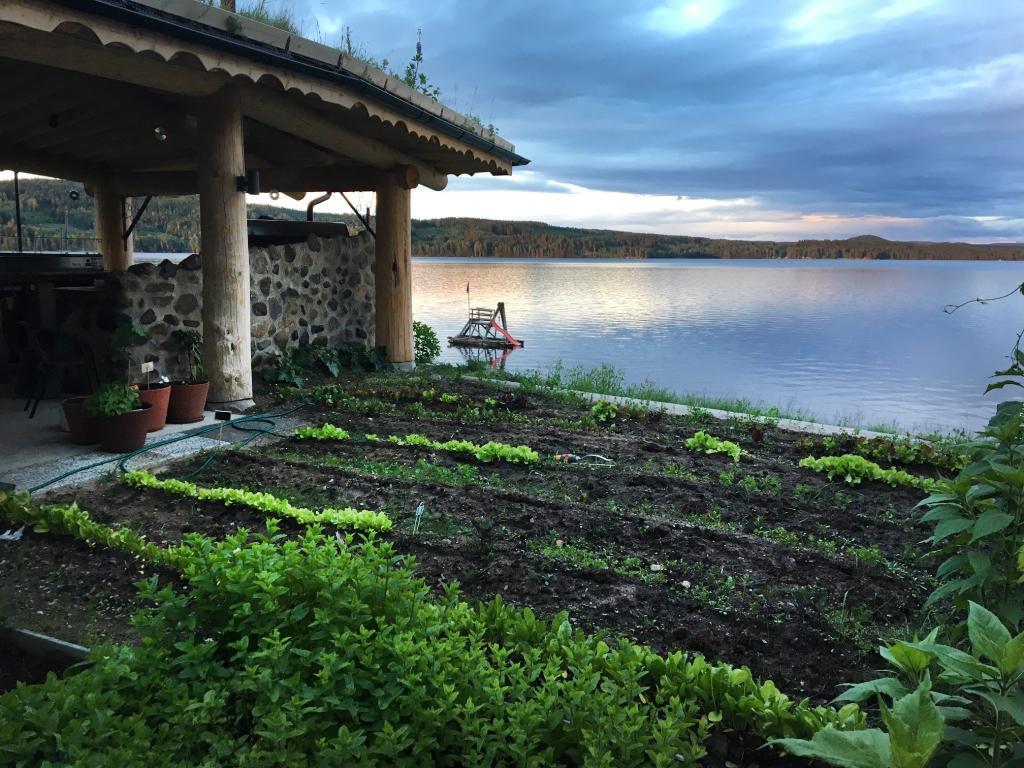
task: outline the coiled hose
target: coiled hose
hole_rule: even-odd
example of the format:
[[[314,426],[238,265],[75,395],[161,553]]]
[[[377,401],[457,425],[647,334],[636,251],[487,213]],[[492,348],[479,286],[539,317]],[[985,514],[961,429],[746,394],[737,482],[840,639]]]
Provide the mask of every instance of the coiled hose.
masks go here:
[[[260,413],[233,419],[225,423],[216,423],[147,444],[137,450],[76,468],[28,489],[31,494],[74,475],[97,467],[116,463],[118,472],[128,472],[127,463],[153,449],[169,445],[230,427],[242,432],[253,433],[232,446],[243,447],[261,436],[271,435],[281,437],[290,437],[276,431],[276,419],[284,418],[312,404],[303,403],[286,411],[278,413]],[[218,455],[218,451],[213,451],[200,466],[184,477],[194,477],[206,469]]]

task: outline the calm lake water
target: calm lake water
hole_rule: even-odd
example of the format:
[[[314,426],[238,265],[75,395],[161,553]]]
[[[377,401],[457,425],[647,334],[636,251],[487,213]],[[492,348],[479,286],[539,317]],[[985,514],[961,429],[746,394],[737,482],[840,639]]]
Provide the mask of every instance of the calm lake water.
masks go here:
[[[470,283],[473,307],[505,302],[511,332],[527,344],[507,357],[507,369],[544,369],[558,361],[592,366],[607,362],[624,370],[630,382],[650,380],[673,391],[736,397],[802,411],[823,420],[846,420],[860,425],[895,424],[907,429],[979,429],[993,413],[1001,393],[982,396],[989,374],[1005,365],[1017,331],[1024,326],[1024,297],[1019,296],[984,306],[972,305],[946,315],[943,306],[972,298],[1002,295],[1024,280],[1024,265],[998,262],[743,261],[517,260],[416,258],[414,262],[414,316],[435,328],[442,340],[444,361],[462,361],[461,351],[446,347],[446,338],[459,332],[467,314],[466,283]]]

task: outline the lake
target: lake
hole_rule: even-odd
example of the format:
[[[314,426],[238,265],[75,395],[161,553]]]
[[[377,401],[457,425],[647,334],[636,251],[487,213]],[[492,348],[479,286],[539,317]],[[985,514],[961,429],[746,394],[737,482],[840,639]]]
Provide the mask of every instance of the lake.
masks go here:
[[[446,338],[459,332],[467,316],[467,281],[473,306],[492,306],[504,300],[512,333],[527,344],[507,357],[507,369],[544,369],[557,362],[590,366],[609,363],[623,370],[629,382],[649,381],[677,392],[736,397],[806,413],[822,421],[841,421],[865,426],[887,424],[915,430],[980,429],[999,400],[1017,396],[1013,388],[983,396],[988,375],[1005,364],[1017,332],[1024,326],[1024,297],[1019,295],[989,305],[969,305],[950,315],[942,310],[948,304],[1006,293],[1024,280],[1024,266],[1008,262],[679,260],[517,260],[416,258],[413,265],[415,318],[431,325],[442,339],[442,361],[462,362],[462,352],[448,347]]]

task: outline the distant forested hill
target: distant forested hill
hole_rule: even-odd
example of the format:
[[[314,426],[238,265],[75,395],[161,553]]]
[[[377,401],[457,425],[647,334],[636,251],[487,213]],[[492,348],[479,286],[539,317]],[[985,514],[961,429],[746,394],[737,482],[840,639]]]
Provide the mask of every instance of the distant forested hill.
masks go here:
[[[515,222],[454,218],[414,222],[414,253],[432,256],[572,258],[585,257],[649,258],[766,258],[1000,260],[1024,260],[1024,244],[975,245],[958,243],[898,242],[868,235],[842,240],[804,240],[795,242],[747,241],[632,233],[616,231],[557,227],[537,222]]]
[[[522,258],[786,258],[1024,260],[1024,245],[900,242],[865,235],[844,240],[807,240],[788,242],[730,240],[558,227],[538,222],[453,218],[413,221],[413,250],[416,255],[436,256]],[[66,217],[68,250],[94,249],[93,203],[80,184],[42,179],[21,180],[22,211],[26,249],[64,249]],[[199,237],[198,199],[194,197],[154,198],[135,232],[136,251],[163,252],[186,252],[198,250]],[[15,247],[13,181],[0,182],[0,251]],[[249,205],[249,217],[267,216],[297,220],[304,218],[304,210],[273,206]],[[356,223],[354,216],[318,213],[318,219]],[[71,191],[78,192],[78,199],[72,199]]]

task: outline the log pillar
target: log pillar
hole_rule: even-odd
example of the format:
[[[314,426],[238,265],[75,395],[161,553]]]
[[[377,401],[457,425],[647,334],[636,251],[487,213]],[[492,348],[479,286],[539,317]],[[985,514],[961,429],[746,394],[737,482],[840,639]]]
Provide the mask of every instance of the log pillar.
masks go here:
[[[126,270],[133,262],[133,238],[124,239],[124,235],[129,219],[126,198],[116,194],[105,185],[99,183],[95,189],[95,210],[97,241],[97,246],[102,256],[104,270],[108,272]]]
[[[205,99],[199,104],[198,183],[200,199],[202,272],[203,276],[203,361],[206,374],[210,382],[208,401],[223,408],[239,411],[252,406],[250,278],[245,195],[238,190],[236,178],[245,174],[242,116],[238,91],[232,85]]]
[[[411,193],[405,173],[384,173],[377,189],[375,255],[375,313],[376,345],[386,347],[388,363],[396,370],[411,370],[415,368],[412,319],[411,254]]]

